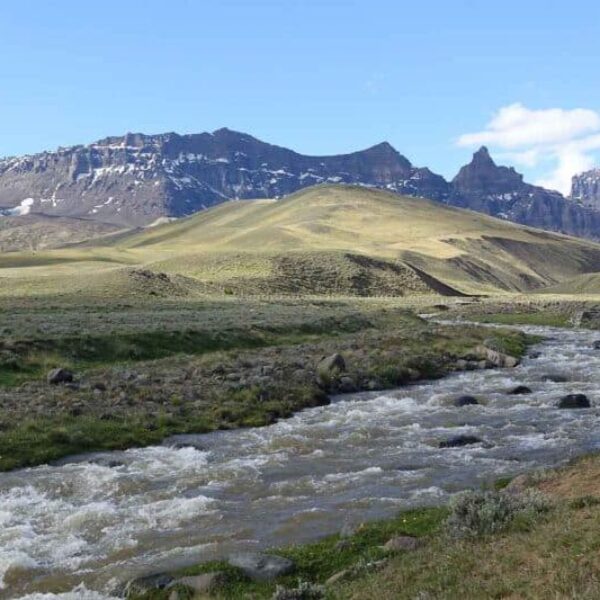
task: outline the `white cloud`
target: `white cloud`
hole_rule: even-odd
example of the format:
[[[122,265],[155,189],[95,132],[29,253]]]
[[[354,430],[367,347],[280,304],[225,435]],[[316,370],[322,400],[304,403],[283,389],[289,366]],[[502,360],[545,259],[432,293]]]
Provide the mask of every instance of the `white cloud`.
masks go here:
[[[557,189],[566,194],[570,193],[572,176],[593,167],[595,163],[593,152],[600,149],[600,113],[593,110],[580,108],[568,110],[558,108],[538,110],[529,109],[518,102],[501,108],[492,118],[482,131],[461,135],[457,142],[462,147],[485,145],[504,151],[501,156],[512,160],[526,167],[534,168],[546,163],[551,163],[551,170],[543,175],[536,183],[552,189]]]

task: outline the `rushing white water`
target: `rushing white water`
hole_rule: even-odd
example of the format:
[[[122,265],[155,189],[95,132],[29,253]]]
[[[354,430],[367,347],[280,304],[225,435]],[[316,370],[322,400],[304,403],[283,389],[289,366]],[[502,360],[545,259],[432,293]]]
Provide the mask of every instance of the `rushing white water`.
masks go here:
[[[527,359],[516,369],[465,372],[441,380],[386,392],[358,394],[341,398],[330,406],[308,410],[270,427],[182,437],[198,446],[179,448],[165,446],[91,455],[61,466],[45,466],[0,475],[0,598],[105,600],[118,582],[139,575],[209,559],[242,548],[255,548],[304,541],[338,530],[346,523],[391,515],[403,508],[443,502],[452,492],[541,466],[554,465],[600,446],[600,352],[591,348],[596,332],[526,328],[551,337],[536,348],[542,356]],[[592,400],[592,409],[558,410],[555,402],[565,393],[584,393]],[[458,433],[479,436],[485,443],[454,449],[439,449],[439,442]],[[450,403],[459,394],[476,394],[484,404],[457,408]],[[534,393],[520,396],[506,394],[517,384],[529,385]],[[543,375],[557,372],[568,377],[566,384],[543,381]]]

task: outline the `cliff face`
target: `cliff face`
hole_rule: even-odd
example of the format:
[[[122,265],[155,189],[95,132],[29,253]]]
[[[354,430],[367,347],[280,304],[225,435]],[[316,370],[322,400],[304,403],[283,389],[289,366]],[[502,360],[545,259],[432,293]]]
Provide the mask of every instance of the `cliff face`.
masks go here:
[[[512,168],[497,166],[491,158],[487,149],[484,147],[475,153],[471,162],[462,168],[452,182],[448,203],[458,207],[466,208],[533,227],[596,239],[600,238],[600,212],[564,197],[560,193],[525,183],[522,176]]]
[[[598,239],[600,235],[600,196],[598,189],[599,178],[587,173],[574,183],[574,200],[565,199],[561,194],[525,183],[522,176],[513,169],[496,165],[485,148],[480,149],[451,182],[425,168],[418,168],[386,142],[358,152],[333,156],[306,156],[285,148],[266,143],[246,134],[221,129],[211,133],[184,135],[170,133],[158,135],[131,134],[108,138],[86,146],[78,146],[0,161],[0,215],[36,214],[90,219],[122,226],[144,226],[164,217],[182,217],[230,199],[279,198],[313,185],[325,183],[353,184],[380,188],[401,194],[428,198],[458,207],[466,208],[535,227]]]
[[[108,138],[87,146],[79,146],[0,162],[0,207],[13,214],[36,213],[89,218],[127,225],[144,225],[164,216],[184,216],[226,200],[284,196],[305,187],[321,183],[360,184],[388,189],[400,193],[443,199],[448,190],[445,180],[426,169],[417,169],[386,142],[363,151],[344,155],[321,157],[304,156],[290,150],[262,142],[248,135],[222,129],[211,133],[181,136],[173,133],[154,136],[131,134],[118,138]]]
[[[575,176],[572,181],[572,185],[571,198],[576,201],[581,203],[583,206],[597,210],[600,210],[600,169],[594,169]]]

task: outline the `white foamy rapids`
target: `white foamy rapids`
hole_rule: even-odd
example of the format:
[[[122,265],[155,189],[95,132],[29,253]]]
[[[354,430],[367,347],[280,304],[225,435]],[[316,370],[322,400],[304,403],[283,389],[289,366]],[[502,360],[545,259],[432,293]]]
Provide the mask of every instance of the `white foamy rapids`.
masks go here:
[[[85,586],[81,585],[69,592],[53,594],[55,593],[38,593],[28,594],[19,598],[19,600],[119,600],[116,597],[89,590]]]
[[[444,502],[451,493],[536,467],[558,464],[578,454],[599,448],[600,441],[600,351],[593,350],[594,332],[527,328],[531,332],[553,337],[539,345],[540,358],[528,358],[516,369],[467,372],[385,393],[366,393],[346,396],[328,406],[307,410],[289,419],[265,428],[218,432],[200,436],[179,436],[195,445],[177,449],[168,445],[80,457],[74,463],[0,474],[0,597],[105,599],[118,581],[223,555],[239,549],[283,545],[338,531],[342,522],[389,516],[401,508]],[[582,410],[559,410],[555,404],[566,393],[585,393],[594,407]],[[439,443],[459,434],[480,437],[481,443],[455,448],[440,448]],[[480,405],[455,408],[452,400],[465,393],[482,399]],[[39,590],[52,590],[55,579],[61,578],[61,590],[83,585],[68,594],[40,595]],[[518,397],[507,393],[512,387],[527,384],[534,392]],[[543,380],[548,374],[566,375],[566,384]]]

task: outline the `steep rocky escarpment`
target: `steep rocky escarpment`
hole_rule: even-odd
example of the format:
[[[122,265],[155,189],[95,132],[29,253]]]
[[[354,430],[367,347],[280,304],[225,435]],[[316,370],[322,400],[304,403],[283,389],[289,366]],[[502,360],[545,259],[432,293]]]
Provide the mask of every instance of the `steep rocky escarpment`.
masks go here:
[[[322,184],[347,184],[384,189],[399,194],[425,198],[481,212],[526,225],[596,239],[600,238],[600,205],[597,176],[586,174],[575,181],[573,199],[567,199],[559,193],[526,183],[514,169],[495,165],[486,148],[481,148],[451,182],[425,168],[418,168],[386,142],[358,152],[329,156],[307,156],[228,129],[220,129],[211,133],[181,135],[170,133],[155,135],[133,134],[107,138],[91,144],[0,161],[0,216],[36,214],[80,218],[125,226],[147,226],[165,218],[186,216],[231,199],[280,198],[307,187]]]

